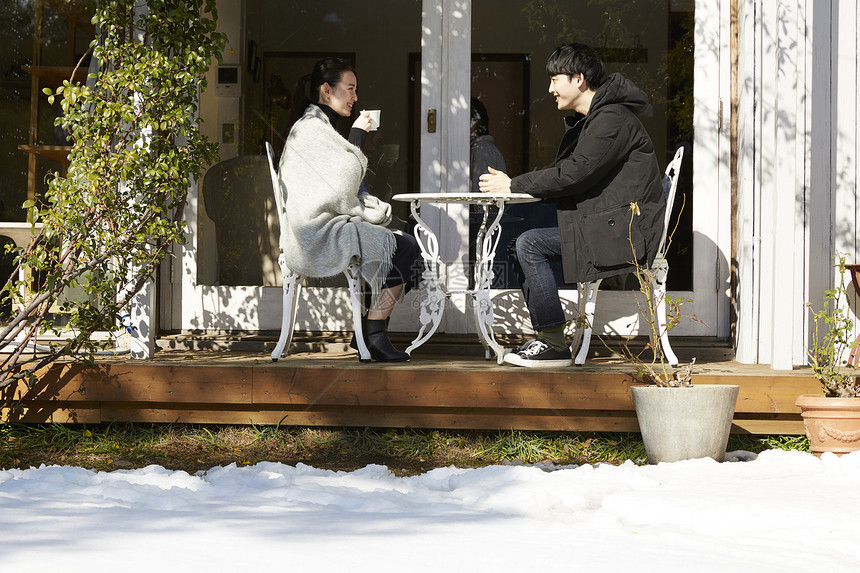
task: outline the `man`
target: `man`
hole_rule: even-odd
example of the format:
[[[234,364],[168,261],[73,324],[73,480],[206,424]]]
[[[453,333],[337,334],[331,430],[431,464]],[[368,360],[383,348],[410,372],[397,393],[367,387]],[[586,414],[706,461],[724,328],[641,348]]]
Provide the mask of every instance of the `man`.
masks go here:
[[[574,283],[624,274],[634,269],[634,253],[638,263],[644,265],[654,260],[662,230],[665,204],[659,168],[651,139],[636,116],[650,107],[646,93],[616,72],[603,79],[604,66],[593,49],[576,43],[560,47],[548,59],[546,68],[550,79],[549,93],[554,96],[559,110],[577,112],[565,118],[566,128],[553,167],[510,178],[503,172],[490,168],[489,173],[481,176],[479,185],[482,192],[525,193],[556,203],[559,227],[526,230],[516,241],[516,262],[522,281],[522,289],[537,337],[505,357],[505,363],[526,367],[569,365],[572,357],[563,332],[566,321],[550,262],[561,260],[565,283]],[[638,205],[638,214],[634,215],[633,203]]]

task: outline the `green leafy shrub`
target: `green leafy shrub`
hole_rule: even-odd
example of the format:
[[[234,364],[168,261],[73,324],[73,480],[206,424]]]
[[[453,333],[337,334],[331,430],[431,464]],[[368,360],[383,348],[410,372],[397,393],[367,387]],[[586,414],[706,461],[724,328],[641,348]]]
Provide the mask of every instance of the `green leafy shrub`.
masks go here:
[[[814,374],[821,384],[825,395],[836,397],[860,397],[860,385],[855,374],[857,367],[848,364],[847,354],[858,345],[853,333],[854,322],[848,307],[848,294],[845,282],[846,260],[844,254],[838,252],[835,256],[840,277],[840,283],[836,288],[826,290],[823,299],[823,308],[815,312],[811,303],[807,302],[813,321],[810,346],[807,351],[808,360]]]
[[[216,31],[215,0],[103,0],[92,9],[97,35],[90,47],[99,69],[83,84],[66,80],[56,91],[44,90],[50,104],[58,100],[64,114],[56,122],[71,133],[74,142],[66,175],[52,174],[45,196],[26,202],[29,222],[40,227],[32,243],[17,253],[16,268],[4,288],[2,297],[15,311],[0,332],[0,347],[9,345],[17,350],[4,356],[0,368],[0,387],[4,387],[64,355],[74,354],[89,360],[101,345],[92,339],[93,332],[116,330],[124,310],[165,258],[172,244],[184,238],[183,212],[189,186],[207,164],[217,161],[217,147],[200,132],[198,97],[213,58],[219,58],[226,37]],[[24,347],[48,331],[63,335],[62,342],[52,344],[49,353],[24,354]],[[57,310],[67,318],[62,333],[53,318]],[[30,273],[25,281],[17,279],[20,267]],[[68,295],[69,287],[78,287],[81,296]]]

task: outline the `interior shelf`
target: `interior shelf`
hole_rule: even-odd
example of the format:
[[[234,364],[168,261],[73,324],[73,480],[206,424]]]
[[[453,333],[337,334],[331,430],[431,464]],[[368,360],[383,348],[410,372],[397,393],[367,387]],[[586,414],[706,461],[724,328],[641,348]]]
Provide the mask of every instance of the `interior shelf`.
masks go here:
[[[68,163],[68,155],[72,148],[71,146],[43,145],[19,145],[18,149],[22,151],[64,163]]]
[[[39,78],[46,84],[53,86],[55,88],[63,84],[64,80],[71,80],[73,82],[85,82],[87,78],[88,69],[84,67],[80,67],[76,70],[70,66],[21,66],[26,73]],[[71,76],[74,72],[74,77]]]

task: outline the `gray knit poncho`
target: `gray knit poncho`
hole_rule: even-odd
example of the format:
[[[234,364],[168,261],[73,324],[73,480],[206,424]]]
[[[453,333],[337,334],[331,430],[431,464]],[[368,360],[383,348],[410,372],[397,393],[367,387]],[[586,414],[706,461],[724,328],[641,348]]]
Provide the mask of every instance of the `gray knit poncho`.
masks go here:
[[[311,104],[300,119],[292,127],[279,163],[279,177],[286,191],[284,224],[281,230],[281,243],[287,266],[294,271],[310,277],[327,277],[336,275],[345,270],[351,260],[361,261],[361,278],[371,286],[372,298],[375,304],[382,284],[390,271],[395,244],[393,233],[384,226],[391,221],[391,206],[371,195],[358,196],[358,188],[365,175],[367,160],[359,148],[351,144],[338,133],[318,106]]]

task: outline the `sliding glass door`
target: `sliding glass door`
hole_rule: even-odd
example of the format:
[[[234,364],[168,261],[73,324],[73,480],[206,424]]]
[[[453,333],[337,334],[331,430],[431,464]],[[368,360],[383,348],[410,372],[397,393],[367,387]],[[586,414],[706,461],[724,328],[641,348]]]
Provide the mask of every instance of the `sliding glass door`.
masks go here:
[[[678,226],[671,245],[669,284],[671,294],[692,301],[684,308],[700,320],[681,323],[674,335],[728,336],[729,175],[727,69],[728,1],[652,0],[643,2],[471,0],[375,0],[359,3],[307,3],[277,0],[219,1],[220,27],[231,37],[223,64],[213,72],[201,105],[207,131],[221,144],[221,163],[202,179],[189,204],[189,241],[178,249],[175,267],[162,275],[162,327],[177,330],[270,331],[280,327],[281,279],[277,261],[277,225],[261,159],[266,140],[280,151],[291,112],[295,82],[320,57],[336,55],[353,63],[359,80],[357,109],[382,109],[381,129],[369,135],[365,150],[371,164],[367,182],[371,192],[385,200],[400,192],[462,192],[473,190],[470,169],[472,115],[479,106],[487,121],[487,133],[504,158],[507,172],[514,175],[551,165],[563,130],[562,118],[547,92],[546,58],[561,42],[580,41],[597,47],[609,70],[623,73],[649,94],[654,112],[644,119],[663,168],[679,145],[687,149],[672,223]],[[521,332],[528,327],[525,309],[505,252],[505,244],[523,230],[556,222],[553,205],[515,206],[504,218],[493,292],[499,331]],[[436,230],[451,292],[469,288],[471,239],[476,233],[475,216],[466,207],[452,205],[442,210],[428,207],[425,218]],[[339,278],[310,281],[299,307],[297,329],[330,331],[352,329],[348,298]],[[615,334],[627,330],[637,311],[630,277],[604,282],[598,307],[597,330]],[[467,296],[453,293],[440,331],[457,333],[474,331]],[[419,325],[413,300],[407,300],[392,316],[392,330],[414,331]],[[575,286],[560,283],[568,316],[575,317]],[[406,231],[411,229],[407,205],[393,202],[397,223]],[[343,120],[340,129],[347,130],[352,121]]]

